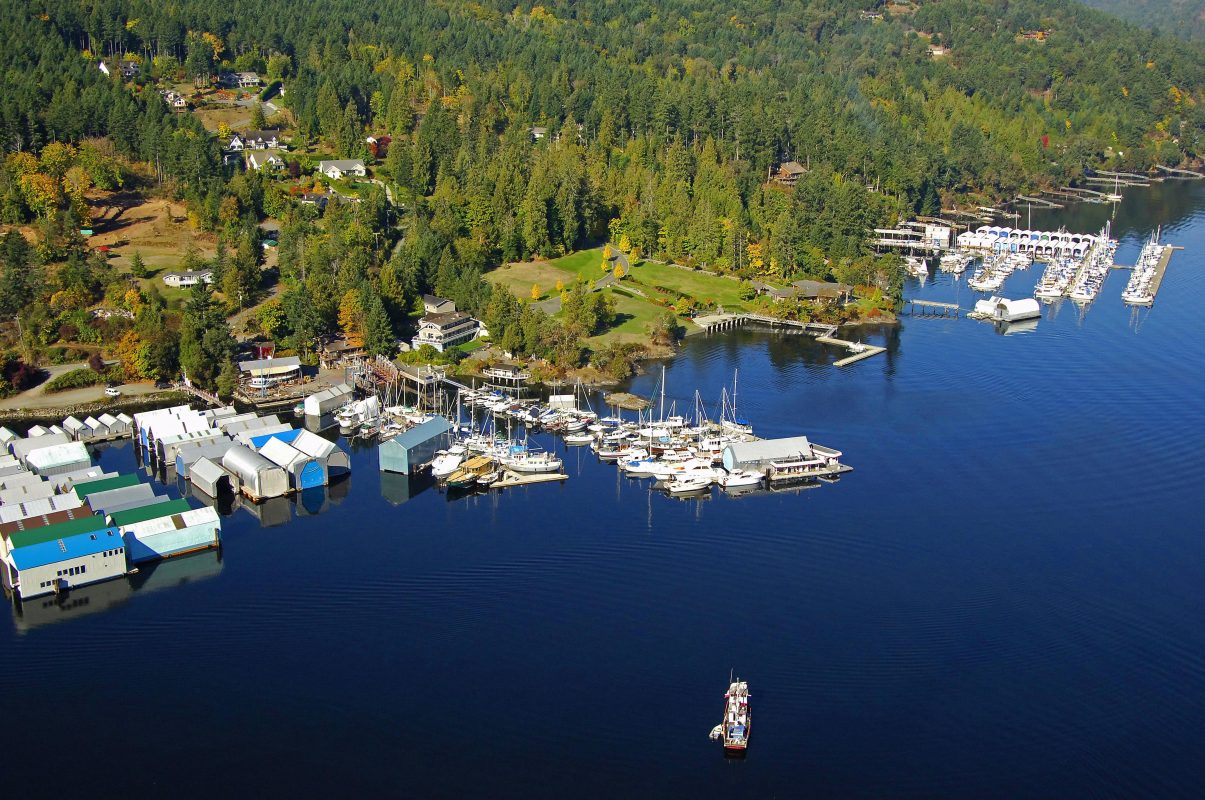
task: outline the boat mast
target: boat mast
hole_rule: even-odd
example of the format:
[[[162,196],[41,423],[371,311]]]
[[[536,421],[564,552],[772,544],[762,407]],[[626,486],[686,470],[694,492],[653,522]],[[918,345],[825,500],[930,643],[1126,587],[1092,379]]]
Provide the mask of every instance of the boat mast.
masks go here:
[[[665,386],[665,368],[663,364],[661,380],[660,395],[660,417],[659,422],[664,423]]]

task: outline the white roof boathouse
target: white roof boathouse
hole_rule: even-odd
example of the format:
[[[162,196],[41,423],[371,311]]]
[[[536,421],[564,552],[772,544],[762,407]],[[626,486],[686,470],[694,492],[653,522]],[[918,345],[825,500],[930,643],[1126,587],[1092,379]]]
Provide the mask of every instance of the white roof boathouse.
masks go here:
[[[243,493],[256,501],[286,495],[289,490],[289,476],[284,469],[245,445],[235,445],[229,449],[222,458],[222,466],[238,478]]]

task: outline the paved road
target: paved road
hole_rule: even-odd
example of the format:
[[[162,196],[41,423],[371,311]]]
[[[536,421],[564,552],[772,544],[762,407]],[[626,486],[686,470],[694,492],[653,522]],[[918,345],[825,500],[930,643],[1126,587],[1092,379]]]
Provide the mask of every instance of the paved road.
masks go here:
[[[65,407],[98,401],[105,398],[103,385],[70,390],[49,394],[44,390],[51,379],[70,371],[87,367],[86,361],[80,363],[56,365],[45,368],[49,375],[46,381],[27,391],[9,398],[0,400],[0,410],[17,410]],[[151,383],[122,384],[119,388],[123,396],[139,396],[153,393],[157,391]],[[108,365],[117,361],[107,361]]]

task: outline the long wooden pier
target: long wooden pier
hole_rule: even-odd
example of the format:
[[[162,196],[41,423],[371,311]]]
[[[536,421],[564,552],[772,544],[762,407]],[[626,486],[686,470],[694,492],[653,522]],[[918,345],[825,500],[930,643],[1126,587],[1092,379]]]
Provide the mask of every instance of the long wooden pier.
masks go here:
[[[958,318],[960,311],[958,304],[924,300],[908,299],[904,302],[910,316],[945,317]]]
[[[1160,164],[1156,168],[1166,172],[1174,177],[1200,179],[1205,178],[1205,174],[1191,170],[1165,166]]]
[[[830,335],[836,332],[837,326],[829,323],[805,322],[774,317],[753,313],[742,313],[738,314],[720,314],[695,317],[694,322],[706,333],[727,330],[744,325],[751,322],[793,330],[800,333],[823,335]]]

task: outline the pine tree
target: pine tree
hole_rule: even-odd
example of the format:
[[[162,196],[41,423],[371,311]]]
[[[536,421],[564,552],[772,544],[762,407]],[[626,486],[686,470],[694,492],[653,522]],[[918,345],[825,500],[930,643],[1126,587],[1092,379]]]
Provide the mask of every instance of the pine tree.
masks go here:
[[[140,251],[135,251],[130,260],[130,272],[133,277],[139,279],[143,279],[147,277],[148,271]]]

